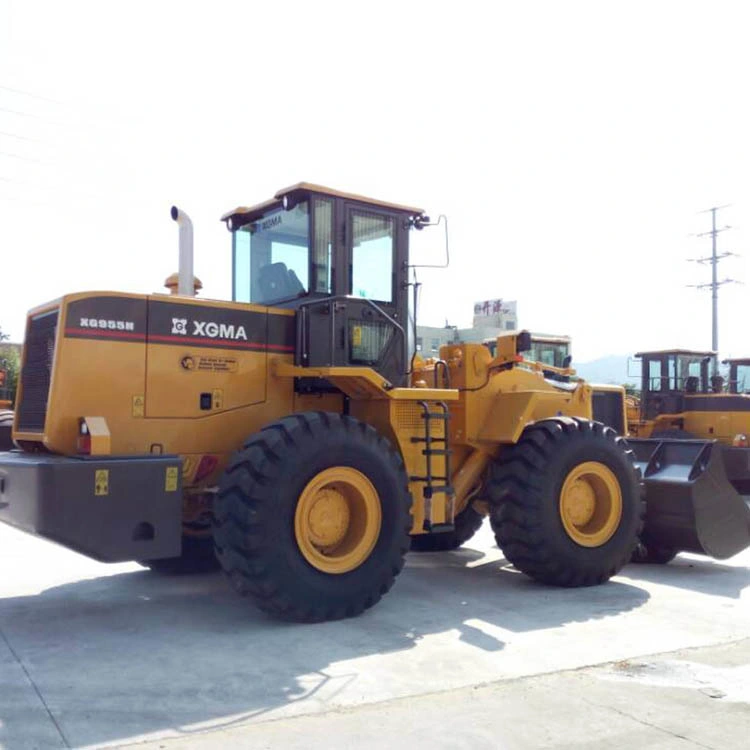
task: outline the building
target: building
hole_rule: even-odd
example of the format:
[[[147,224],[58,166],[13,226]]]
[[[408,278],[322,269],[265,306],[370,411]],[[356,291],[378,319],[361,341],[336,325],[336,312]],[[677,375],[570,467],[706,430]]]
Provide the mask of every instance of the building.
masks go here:
[[[486,328],[499,329],[503,331],[518,329],[517,320],[517,301],[505,301],[501,299],[495,299],[474,303],[473,329]]]
[[[441,346],[454,342],[481,342],[488,339],[492,339],[505,332],[518,329],[517,314],[517,302],[497,299],[478,302],[474,304],[473,324],[471,328],[460,328],[446,324],[444,327],[417,326],[417,350],[428,356],[437,355]]]

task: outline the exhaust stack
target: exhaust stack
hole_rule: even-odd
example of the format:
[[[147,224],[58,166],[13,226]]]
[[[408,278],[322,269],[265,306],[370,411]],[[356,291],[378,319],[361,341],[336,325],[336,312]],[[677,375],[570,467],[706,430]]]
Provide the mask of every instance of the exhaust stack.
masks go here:
[[[185,296],[195,296],[193,268],[193,227],[192,222],[187,214],[176,207],[171,206],[171,218],[178,223],[179,231],[179,241],[178,294]]]

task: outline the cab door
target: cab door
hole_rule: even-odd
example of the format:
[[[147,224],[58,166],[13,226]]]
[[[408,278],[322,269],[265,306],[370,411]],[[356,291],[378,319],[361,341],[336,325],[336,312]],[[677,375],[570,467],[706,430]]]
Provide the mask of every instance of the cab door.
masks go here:
[[[346,283],[351,300],[345,313],[347,327],[346,340],[350,364],[371,366],[394,384],[402,384],[405,370],[407,310],[406,268],[408,229],[404,216],[374,207],[345,202],[343,206],[345,234],[345,254],[348,271]],[[391,320],[380,314],[381,309]]]
[[[301,330],[297,363],[312,366],[364,366],[373,368],[394,385],[404,385],[406,365],[407,286],[408,215],[340,199],[336,201],[334,224],[336,229],[330,253],[334,260],[330,283],[332,296],[306,300],[298,305],[299,326]]]

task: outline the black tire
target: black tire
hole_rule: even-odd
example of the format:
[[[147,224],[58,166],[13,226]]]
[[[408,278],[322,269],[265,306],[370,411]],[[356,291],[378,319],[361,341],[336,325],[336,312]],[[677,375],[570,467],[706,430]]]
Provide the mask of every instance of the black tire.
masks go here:
[[[665,565],[672,561],[679,551],[671,547],[650,542],[645,542],[641,539],[637,545],[632,555],[631,562],[639,564],[654,564]]]
[[[411,527],[409,483],[399,454],[372,427],[350,417],[322,412],[308,412],[291,416],[271,424],[249,439],[242,450],[234,455],[221,480],[214,508],[214,535],[217,557],[237,591],[251,596],[262,610],[287,620],[309,622],[338,619],[357,615],[374,604],[390,589],[403,566]],[[295,534],[295,516],[299,500],[311,481],[325,471],[341,467],[358,472],[372,485],[381,517],[380,526],[368,555],[351,570],[329,573],[308,562]]]
[[[182,536],[182,553],[180,557],[140,561],[140,564],[159,574],[170,575],[183,575],[212,572],[219,568],[219,563],[215,555],[213,537],[209,534],[205,536]]]
[[[14,447],[14,443],[11,436],[14,417],[14,412],[9,410],[0,410],[0,452],[5,451],[11,451]]]
[[[637,470],[634,465],[632,452],[614,430],[600,423],[562,417],[540,421],[526,428],[517,444],[504,449],[492,469],[488,490],[491,507],[491,521],[498,545],[508,560],[522,572],[543,583],[568,587],[593,585],[605,582],[629,562],[643,524],[645,509]],[[602,464],[613,474],[619,485],[622,501],[620,519],[610,537],[598,546],[583,546],[575,541],[566,530],[561,516],[560,497],[565,479],[576,467],[591,461]]]
[[[454,518],[454,530],[450,532],[430,534],[428,533],[411,536],[411,550],[418,552],[447,551],[457,549],[474,536],[481,526],[485,516],[479,513],[469,505]]]

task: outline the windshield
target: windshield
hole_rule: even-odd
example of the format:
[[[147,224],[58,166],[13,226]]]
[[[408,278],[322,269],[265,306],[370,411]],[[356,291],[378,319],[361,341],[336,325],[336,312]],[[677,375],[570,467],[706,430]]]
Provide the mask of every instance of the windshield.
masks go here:
[[[566,342],[535,341],[532,337],[531,349],[525,354],[525,358],[542,364],[560,368],[564,368],[564,361],[569,353],[569,344]]]
[[[309,291],[309,216],[308,201],[303,201],[289,211],[279,208],[268,213],[254,222],[241,227],[233,233],[234,277],[234,301],[265,304],[302,295]]]
[[[702,378],[703,356],[691,355],[661,355],[652,359],[647,359],[648,365],[648,391],[678,391],[685,390],[692,392],[706,389],[706,385]]]
[[[679,356],[676,358],[677,366],[676,381],[673,385],[673,390],[697,390],[703,386],[701,382],[701,371],[702,357]],[[689,378],[693,380],[688,381]]]

